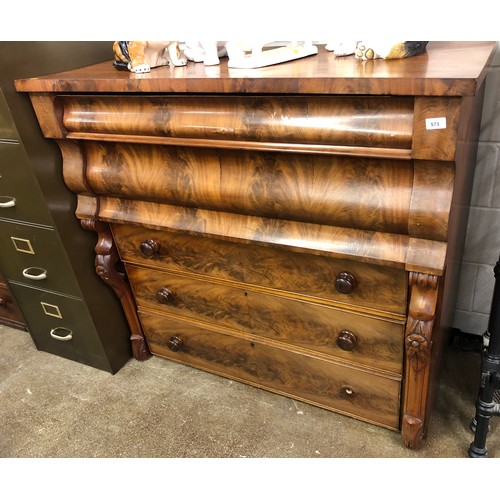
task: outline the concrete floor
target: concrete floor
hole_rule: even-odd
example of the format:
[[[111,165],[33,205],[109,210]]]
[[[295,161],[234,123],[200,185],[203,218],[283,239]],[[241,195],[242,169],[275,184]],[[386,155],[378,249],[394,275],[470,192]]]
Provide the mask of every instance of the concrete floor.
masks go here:
[[[230,458],[247,457],[272,458],[465,458],[473,436],[469,429],[477,393],[480,360],[478,353],[451,347],[446,358],[435,411],[426,445],[419,451],[408,450],[401,445],[399,433],[374,426],[306,404],[158,358],[142,362],[131,360],[114,375],[36,350],[28,333],[0,326],[0,457],[4,458],[71,457],[125,457],[202,458],[207,457]],[[498,419],[492,418],[488,441],[489,457],[500,457],[500,432]]]

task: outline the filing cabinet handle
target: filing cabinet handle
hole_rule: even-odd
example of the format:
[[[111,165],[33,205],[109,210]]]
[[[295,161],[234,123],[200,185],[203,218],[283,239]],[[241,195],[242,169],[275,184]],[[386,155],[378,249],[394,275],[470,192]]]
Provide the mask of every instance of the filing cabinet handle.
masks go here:
[[[342,330],[339,334],[337,340],[337,344],[340,349],[347,351],[352,351],[356,344],[357,340],[355,334],[347,330]]]
[[[164,287],[159,290],[156,295],[157,301],[162,304],[168,304],[172,302],[174,297],[173,294],[168,288]]]
[[[172,351],[177,351],[181,350],[183,346],[183,340],[176,336],[172,336],[167,343],[167,347]]]
[[[150,257],[158,253],[159,249],[159,245],[152,239],[147,239],[140,244],[140,250],[143,254],[145,256]]]
[[[8,201],[2,202],[0,202],[0,208],[7,208],[14,207],[15,205],[15,198],[9,197],[5,197],[8,198]]]
[[[69,329],[62,327],[57,327],[50,330],[50,336],[55,339],[59,341],[67,341],[72,340],[72,336],[73,332]],[[66,334],[68,335],[62,336],[58,335],[55,333],[59,331],[69,332]]]
[[[23,270],[22,273],[25,278],[36,281],[46,279],[47,277],[47,271],[41,268],[34,267],[30,267]],[[41,271],[37,274],[32,274],[32,270]]]
[[[354,275],[349,272],[345,271],[339,273],[336,279],[335,283],[335,287],[338,292],[344,294],[351,294],[356,286],[356,279]]]

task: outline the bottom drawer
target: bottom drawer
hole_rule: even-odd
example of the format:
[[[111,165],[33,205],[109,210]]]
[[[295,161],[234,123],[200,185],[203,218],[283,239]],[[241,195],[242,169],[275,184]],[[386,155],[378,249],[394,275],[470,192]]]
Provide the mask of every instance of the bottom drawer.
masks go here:
[[[158,315],[140,312],[140,316],[151,352],[157,355],[275,392],[366,421],[397,430],[399,426],[400,392],[400,379],[383,376],[333,362],[261,343],[250,339],[217,332]]]
[[[10,282],[11,290],[24,312],[29,331],[37,349],[101,369],[110,371],[109,363],[104,355],[102,345],[90,317],[85,303],[79,299],[39,289],[26,286],[22,284]]]

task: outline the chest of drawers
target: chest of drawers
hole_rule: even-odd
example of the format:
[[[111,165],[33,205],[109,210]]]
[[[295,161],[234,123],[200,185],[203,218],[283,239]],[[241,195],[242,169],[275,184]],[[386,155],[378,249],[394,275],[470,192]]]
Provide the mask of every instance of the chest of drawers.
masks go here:
[[[406,60],[358,62],[352,58],[336,58],[321,47],[317,56],[258,70],[232,70],[224,63],[214,69],[191,63],[182,68],[159,68],[146,75],[116,72],[110,62],[50,76],[16,82],[17,91],[28,92],[45,137],[54,139],[62,149],[64,181],[78,197],[76,214],[84,226],[98,232],[96,271],[118,293],[131,328],[134,357],[144,360],[151,353],[401,432],[404,445],[417,449],[425,438],[446,329],[450,322],[467,219],[486,69],[495,44],[479,43],[430,43],[426,54]]]

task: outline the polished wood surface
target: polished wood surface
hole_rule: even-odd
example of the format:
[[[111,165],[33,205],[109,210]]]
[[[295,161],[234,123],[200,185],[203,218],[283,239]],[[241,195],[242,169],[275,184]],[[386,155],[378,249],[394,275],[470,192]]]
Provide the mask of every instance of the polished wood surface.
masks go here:
[[[231,69],[227,67],[227,61],[216,67],[206,67],[202,64],[189,64],[184,67],[160,67],[146,75],[115,71],[111,61],[65,73],[16,81],[17,90],[25,92],[122,92],[126,93],[143,92],[162,93],[166,92],[185,93],[207,92],[220,93],[320,94],[437,95],[461,96],[474,94],[481,85],[485,76],[485,64],[492,55],[495,42],[430,42],[426,52],[420,56],[399,60],[359,61],[352,57],[336,57],[319,46],[318,55],[296,61],[254,70]]]
[[[363,365],[398,374],[402,374],[402,347],[403,321],[383,321],[375,317],[345,312],[341,309],[311,303],[297,297],[292,298],[271,294],[265,290],[220,283],[127,265],[127,270],[139,308],[154,310],[181,318],[224,326],[230,329],[272,339],[310,350],[311,354],[323,353]],[[343,336],[352,340],[351,349],[344,349],[338,345],[339,336],[346,331],[352,334]]]
[[[141,313],[141,320],[148,333],[148,342],[153,353],[177,361],[292,397],[393,429],[397,429],[399,425],[398,411],[401,385],[398,378],[378,375],[361,369],[353,370],[351,366],[302,354],[244,336],[231,335],[196,325],[149,313]],[[183,347],[172,350],[168,343],[173,337],[177,337],[176,344]]]
[[[170,233],[121,224],[113,224],[112,228],[122,261],[181,274],[191,274],[223,282],[232,281],[274,290],[321,304],[345,307],[386,316],[400,321],[406,313],[407,277],[405,271],[344,260],[338,260],[324,257],[281,250],[272,247],[257,247],[253,245],[232,243],[211,238],[202,238],[182,233]],[[356,277],[356,285],[351,293],[339,293],[335,287],[336,279],[347,270]],[[143,242],[150,242],[147,246],[147,254],[143,250]]]
[[[45,137],[55,139],[63,154],[65,183],[77,196],[76,217],[99,234],[96,269],[119,296],[132,328],[135,357],[141,359],[152,353],[400,431],[404,445],[416,449],[423,445],[426,436],[439,363],[456,287],[467,217],[485,77],[495,44],[488,42],[431,42],[423,55],[401,60],[360,62],[352,58],[338,58],[320,48],[319,55],[259,70],[232,70],[224,63],[212,69],[192,63],[183,68],[159,68],[146,75],[118,72],[107,63],[50,76],[15,82],[19,91],[28,91]]]

